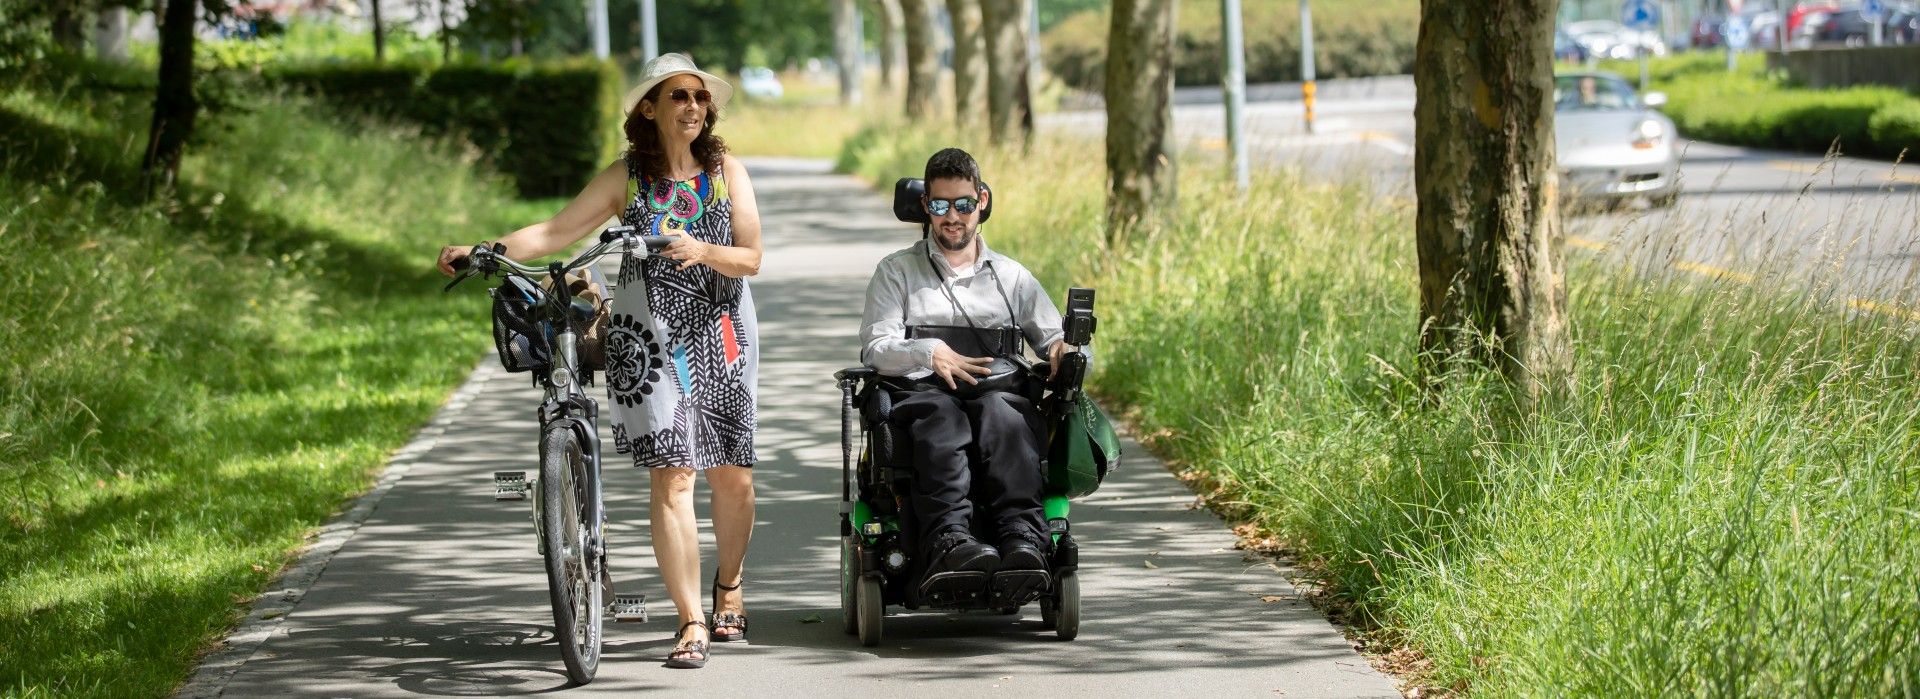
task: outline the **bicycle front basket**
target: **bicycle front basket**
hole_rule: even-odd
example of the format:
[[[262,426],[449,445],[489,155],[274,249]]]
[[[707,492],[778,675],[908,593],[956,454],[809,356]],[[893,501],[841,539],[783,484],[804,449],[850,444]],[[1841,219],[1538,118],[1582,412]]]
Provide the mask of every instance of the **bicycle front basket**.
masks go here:
[[[492,313],[494,341],[503,367],[510,372],[542,371],[550,365],[552,353],[547,337],[533,311],[543,295],[536,285],[518,277],[509,277],[491,291],[494,299]]]

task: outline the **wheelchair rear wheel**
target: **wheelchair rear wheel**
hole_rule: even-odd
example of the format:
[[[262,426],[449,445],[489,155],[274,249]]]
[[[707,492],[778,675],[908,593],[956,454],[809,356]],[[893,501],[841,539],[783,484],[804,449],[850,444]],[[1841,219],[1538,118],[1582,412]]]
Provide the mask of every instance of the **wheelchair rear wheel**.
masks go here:
[[[858,634],[863,646],[870,647],[877,646],[881,640],[884,605],[881,582],[876,577],[864,576],[858,579],[857,593],[858,617]]]
[[[859,633],[857,597],[857,588],[860,579],[855,570],[854,546],[850,537],[843,537],[840,552],[840,589],[844,632],[851,635]]]

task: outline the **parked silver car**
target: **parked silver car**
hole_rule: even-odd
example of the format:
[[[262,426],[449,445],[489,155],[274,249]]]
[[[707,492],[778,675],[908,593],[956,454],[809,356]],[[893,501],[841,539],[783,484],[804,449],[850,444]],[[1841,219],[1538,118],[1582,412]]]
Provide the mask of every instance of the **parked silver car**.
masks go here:
[[[1655,109],[1665,103],[1665,95],[1654,91],[1640,97],[1620,76],[1602,72],[1583,72],[1555,75],[1555,138],[1562,193],[1577,199],[1619,200],[1645,196],[1656,206],[1670,206],[1680,192],[1677,133],[1673,122]]]

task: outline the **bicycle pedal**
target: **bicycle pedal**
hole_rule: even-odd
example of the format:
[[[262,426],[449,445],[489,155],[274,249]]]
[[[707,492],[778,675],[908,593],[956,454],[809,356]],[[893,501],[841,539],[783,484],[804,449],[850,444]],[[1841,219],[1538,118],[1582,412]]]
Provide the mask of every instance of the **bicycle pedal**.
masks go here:
[[[616,622],[644,623],[648,620],[645,595],[615,595],[612,602],[608,608]]]
[[[495,471],[494,476],[494,497],[495,501],[512,500],[526,500],[530,485],[525,471]]]

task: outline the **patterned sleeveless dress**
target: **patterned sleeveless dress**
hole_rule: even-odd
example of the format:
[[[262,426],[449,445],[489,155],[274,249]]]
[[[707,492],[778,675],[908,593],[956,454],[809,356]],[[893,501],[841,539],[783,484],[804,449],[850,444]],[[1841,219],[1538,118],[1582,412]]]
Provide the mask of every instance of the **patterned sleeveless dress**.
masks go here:
[[[754,462],[758,348],[756,312],[746,280],[727,277],[702,264],[678,271],[679,262],[660,257],[627,256],[620,268],[605,344],[607,384],[613,416],[613,433],[617,452],[631,454],[636,466],[704,469],[719,465],[751,466]],[[629,178],[638,187],[619,218],[646,235],[677,231],[714,245],[732,245],[731,208],[724,178],[717,171],[679,182],[647,178],[629,163]]]

